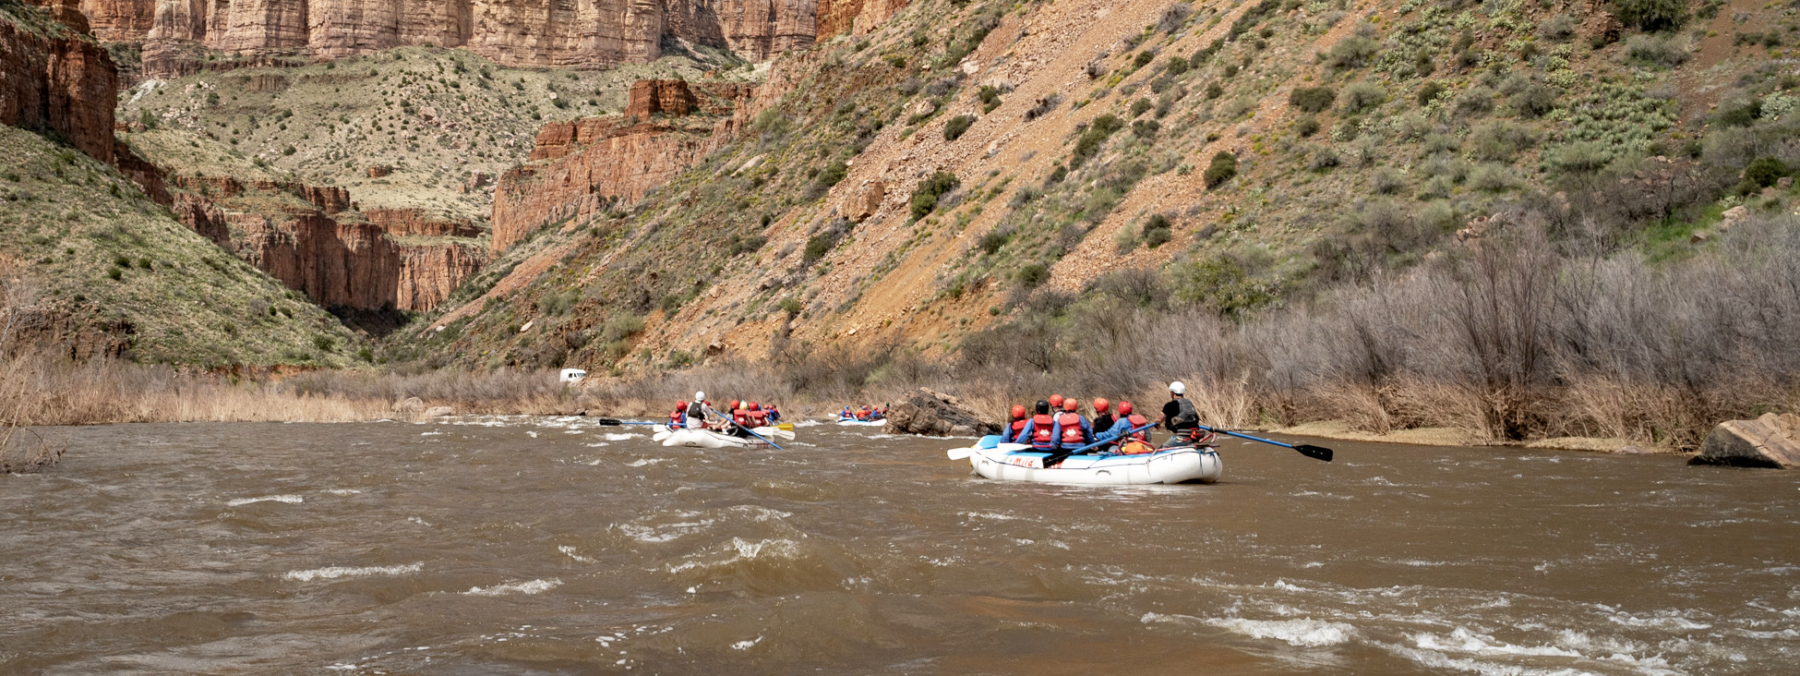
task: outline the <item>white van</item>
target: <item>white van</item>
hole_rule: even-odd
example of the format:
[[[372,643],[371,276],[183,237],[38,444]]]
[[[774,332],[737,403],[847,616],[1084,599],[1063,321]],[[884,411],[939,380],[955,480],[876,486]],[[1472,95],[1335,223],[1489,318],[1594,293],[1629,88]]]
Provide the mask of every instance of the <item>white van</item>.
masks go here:
[[[588,374],[585,370],[573,368],[565,368],[560,371],[560,382],[567,383],[572,383],[579,382],[586,378]]]

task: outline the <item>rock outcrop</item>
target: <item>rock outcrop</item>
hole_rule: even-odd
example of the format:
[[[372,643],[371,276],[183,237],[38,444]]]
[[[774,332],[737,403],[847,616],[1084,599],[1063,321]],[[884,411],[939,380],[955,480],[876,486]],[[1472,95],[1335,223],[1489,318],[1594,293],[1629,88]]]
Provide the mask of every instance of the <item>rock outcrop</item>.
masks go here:
[[[983,421],[973,413],[961,407],[960,401],[956,397],[922,388],[907,400],[890,408],[884,432],[891,434],[908,434],[932,436],[961,436],[999,434],[1000,425]]]
[[[910,4],[910,0],[818,0],[816,40],[821,40],[841,34],[865,35],[881,22],[897,13]]]
[[[681,81],[640,81],[631,88],[626,115],[548,123],[539,133],[530,163],[503,174],[495,190],[491,247],[495,253],[502,252],[546,224],[566,219],[586,220],[619,203],[637,201],[726,142],[742,123],[738,103],[748,100],[755,92],[750,85],[727,83],[693,86]],[[702,116],[687,116],[696,110]]]
[[[344,189],[275,181],[246,181],[225,177],[173,176],[172,211],[189,227],[323,306],[370,310],[425,311],[442,302],[459,283],[479,270],[488,256],[475,242],[448,240],[414,242],[404,237],[467,237],[479,232],[470,224],[425,217],[412,210],[357,212]]]
[[[178,42],[243,56],[298,53],[331,59],[409,45],[461,46],[510,66],[602,69],[629,62],[649,62],[661,57],[665,38],[728,49],[747,59],[760,61],[782,52],[812,45],[819,0],[368,0],[81,0],[82,9],[92,18],[98,36],[108,41],[145,41],[145,74],[156,78],[193,71],[195,55],[175,46]]]
[[[1770,413],[1753,420],[1733,420],[1719,424],[1704,440],[1699,454],[1690,460],[1690,464],[1789,469],[1800,468],[1800,415]]]
[[[114,107],[119,78],[111,58],[90,36],[83,34],[85,20],[67,4],[53,5],[39,25],[23,26],[0,20],[0,124],[61,135],[80,150],[101,161],[111,163],[114,159]]]

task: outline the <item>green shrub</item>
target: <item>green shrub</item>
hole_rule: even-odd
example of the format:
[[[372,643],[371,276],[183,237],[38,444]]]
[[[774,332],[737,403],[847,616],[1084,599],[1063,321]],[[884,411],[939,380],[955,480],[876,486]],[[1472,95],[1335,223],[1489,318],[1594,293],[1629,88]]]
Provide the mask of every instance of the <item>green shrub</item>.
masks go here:
[[[986,255],[992,255],[998,252],[1012,238],[1013,232],[1010,228],[1000,227],[991,230],[982,236],[978,241],[978,248]]]
[[[796,316],[801,313],[803,306],[799,298],[792,296],[787,296],[782,299],[779,304],[779,309],[783,312],[790,316]]]
[[[331,352],[335,350],[336,342],[333,338],[323,335],[318,335],[313,338],[312,343],[317,350],[324,352]]]
[[[1151,63],[1155,56],[1151,51],[1147,50],[1139,53],[1133,61],[1133,67],[1141,68]]]
[[[1016,273],[1015,278],[1021,287],[1027,289],[1035,289],[1049,280],[1051,275],[1050,270],[1042,263],[1033,262],[1024,266]]]
[[[1125,126],[1124,121],[1111,113],[1097,117],[1078,138],[1069,163],[1070,168],[1078,168],[1094,155],[1098,153],[1099,149],[1112,134]]]
[[[1149,142],[1153,141],[1161,127],[1160,123],[1155,120],[1138,120],[1132,124],[1132,131],[1134,136],[1142,141]]]
[[[1670,30],[1680,28],[1688,18],[1688,0],[1614,0],[1615,14],[1622,24],[1648,31]]]
[[[1628,59],[1637,64],[1665,68],[1672,68],[1685,62],[1689,56],[1688,48],[1683,44],[1666,36],[1648,35],[1633,35],[1626,41],[1625,52]]]
[[[120,267],[113,267],[108,270],[107,276],[111,279],[115,281],[121,280],[124,272]]]
[[[1336,92],[1327,86],[1306,88],[1297,88],[1290,92],[1289,104],[1303,111],[1310,113],[1317,113],[1330,109],[1336,99]]]
[[[1149,100],[1144,98],[1140,98],[1132,103],[1130,110],[1130,117],[1137,117],[1153,108],[1154,104]]]
[[[1172,224],[1168,218],[1162,214],[1153,214],[1141,227],[1141,236],[1148,248],[1156,248],[1172,239]]]
[[[1779,159],[1771,156],[1763,156],[1757,158],[1748,164],[1744,170],[1744,179],[1758,188],[1765,188],[1773,185],[1781,178],[1788,176],[1791,170],[1786,164]]]
[[[1295,131],[1303,138],[1310,137],[1318,132],[1321,127],[1320,122],[1315,118],[1311,116],[1306,116],[1301,118],[1295,122],[1294,127]]]
[[[966,114],[954,117],[947,121],[943,131],[943,138],[947,141],[954,141],[966,132],[975,120],[975,116]]]
[[[1515,93],[1509,100],[1512,107],[1521,117],[1530,118],[1537,118],[1549,113],[1557,107],[1558,91],[1552,86],[1540,83],[1533,83]]]
[[[1728,127],[1743,127],[1751,125],[1762,116],[1762,101],[1758,99],[1753,99],[1746,102],[1727,104],[1715,119],[1720,125]]]
[[[1438,97],[1444,94],[1444,83],[1438,83],[1438,81],[1431,81],[1418,88],[1418,108],[1425,108],[1434,101],[1438,101]]]
[[[999,90],[996,87],[988,85],[983,85],[978,91],[980,98],[983,103],[983,110],[984,114],[990,112],[996,108],[1002,103]]]
[[[1470,134],[1473,156],[1477,159],[1485,161],[1510,162],[1521,152],[1534,146],[1538,140],[1530,128],[1502,122],[1495,122],[1476,126]]]
[[[1612,159],[1611,152],[1604,143],[1595,141],[1585,141],[1566,144],[1548,153],[1550,164],[1561,171],[1574,174],[1591,174],[1603,169]]]
[[[1343,97],[1343,106],[1347,112],[1354,114],[1368,110],[1378,106],[1386,100],[1386,94],[1384,90],[1379,84],[1368,81],[1359,81],[1348,86],[1345,90]]]
[[[1204,173],[1204,180],[1208,189],[1215,189],[1237,175],[1237,162],[1235,155],[1221,150],[1212,157],[1208,167]]]
[[[920,219],[932,212],[942,197],[960,186],[960,180],[952,173],[940,171],[933,174],[918,185],[912,196],[910,204],[910,212],[914,220]]]
[[[1221,85],[1215,81],[1208,84],[1204,91],[1205,98],[1209,100],[1213,100],[1218,98],[1223,95],[1224,91]]]
[[[1165,62],[1164,69],[1167,73],[1178,76],[1186,72],[1190,67],[1188,60],[1178,56],[1176,57],[1171,57]]]
[[[1338,69],[1351,69],[1363,67],[1379,52],[1379,45],[1374,40],[1357,35],[1352,35],[1341,40],[1327,51],[1326,60],[1329,65]]]

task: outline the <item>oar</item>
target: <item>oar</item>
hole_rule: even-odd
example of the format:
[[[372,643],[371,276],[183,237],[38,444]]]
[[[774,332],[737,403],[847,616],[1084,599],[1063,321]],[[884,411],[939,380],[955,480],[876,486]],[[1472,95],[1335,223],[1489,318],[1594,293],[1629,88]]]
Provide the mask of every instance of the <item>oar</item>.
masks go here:
[[[1124,434],[1107,440],[1095,442],[1088,445],[1066,451],[1058,451],[1044,458],[1041,467],[1050,468],[1071,456],[1086,450],[1107,444],[1154,427],[1156,423],[1151,423],[1144,426],[1132,429]]]
[[[771,440],[760,435],[749,428],[740,426],[738,427],[751,436],[763,441],[778,450],[785,450]],[[731,421],[732,419],[709,406],[705,406],[706,410],[710,413],[720,416],[721,420]]]
[[[971,447],[950,449],[946,452],[950,460],[961,460],[970,457],[975,451],[980,449],[997,447],[999,444],[1000,435],[986,435],[980,440],[976,446]],[[985,447],[981,444],[986,444],[990,439],[994,440],[994,445]]]
[[[598,425],[607,426],[636,425],[658,425],[664,423],[656,422],[624,421],[618,419],[608,418],[599,418],[595,420]]]
[[[1201,429],[1240,438],[1292,449],[1308,457],[1327,462],[1331,462],[1333,458],[1333,449],[1307,444],[1295,445],[1219,429],[1212,428],[1202,425],[1196,425]]]

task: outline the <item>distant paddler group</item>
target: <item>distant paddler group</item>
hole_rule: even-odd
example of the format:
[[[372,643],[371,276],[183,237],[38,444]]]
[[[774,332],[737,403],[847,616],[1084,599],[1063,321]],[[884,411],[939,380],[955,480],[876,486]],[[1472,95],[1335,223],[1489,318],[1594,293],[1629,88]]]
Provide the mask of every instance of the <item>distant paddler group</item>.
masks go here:
[[[772,404],[766,408],[756,401],[730,400],[726,413],[713,408],[703,391],[697,391],[692,401],[679,401],[670,416],[668,424],[661,429],[654,438],[667,446],[683,446],[713,448],[737,447],[744,448],[765,445],[781,448],[773,439],[792,440],[794,436],[792,425],[779,422],[781,415],[778,407]]]

